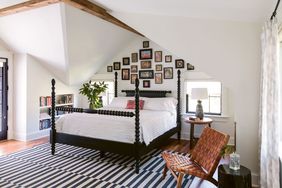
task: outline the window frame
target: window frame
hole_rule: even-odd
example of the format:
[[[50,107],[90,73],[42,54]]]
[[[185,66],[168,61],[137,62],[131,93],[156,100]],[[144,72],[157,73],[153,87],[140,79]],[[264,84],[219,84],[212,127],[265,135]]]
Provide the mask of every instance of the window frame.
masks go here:
[[[220,99],[220,113],[210,112],[204,112],[205,115],[210,115],[221,116],[223,112],[222,111],[222,101],[223,103],[222,99],[223,91],[222,83],[218,81],[202,80],[185,80],[185,103],[186,107],[185,109],[186,113],[191,114],[195,114],[195,111],[189,111],[189,94],[187,92],[187,83],[190,82],[219,82],[220,84],[220,97],[219,95]],[[210,102],[210,95],[209,97],[209,104]]]

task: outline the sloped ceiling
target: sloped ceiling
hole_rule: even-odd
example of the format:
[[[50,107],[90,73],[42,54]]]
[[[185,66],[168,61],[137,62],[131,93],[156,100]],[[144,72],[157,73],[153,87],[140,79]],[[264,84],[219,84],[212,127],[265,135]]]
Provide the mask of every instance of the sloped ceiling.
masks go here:
[[[67,80],[67,71],[65,55],[63,36],[62,20],[61,17],[60,4],[56,4],[42,8],[2,17],[0,17],[0,37],[2,41],[8,45],[11,50],[18,53],[27,53],[33,56],[41,62],[42,62],[44,66],[53,71],[56,76],[60,79],[66,82]]]
[[[223,0],[179,0],[175,1],[167,0],[133,0],[89,0],[103,6],[109,11],[125,13],[129,13],[153,15],[176,16],[194,18],[199,18],[208,19],[240,21],[253,22],[261,22],[270,17],[273,10],[276,4],[277,0],[227,0],[229,1]]]
[[[26,53],[31,55],[39,61],[46,68],[54,74],[62,81],[67,84],[72,85],[80,84],[93,76],[98,70],[118,53],[121,46],[125,46],[133,39],[138,36],[126,30],[125,30],[94,16],[72,7],[63,3],[59,3],[35,9],[7,16],[0,17],[0,39],[13,51],[17,53]]]
[[[66,29],[67,53],[68,55],[70,83],[75,84],[87,79],[94,75],[97,72],[115,56],[119,51],[130,43],[137,35],[133,33],[127,31],[115,25],[109,23],[99,18],[82,11],[69,5],[65,5]]]

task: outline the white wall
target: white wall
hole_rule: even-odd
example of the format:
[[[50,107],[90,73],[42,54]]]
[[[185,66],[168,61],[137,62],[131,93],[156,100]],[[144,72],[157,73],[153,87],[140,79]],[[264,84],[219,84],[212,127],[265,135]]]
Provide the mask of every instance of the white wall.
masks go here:
[[[45,136],[49,135],[49,131],[45,130],[39,131],[39,96],[51,96],[51,79],[54,78],[56,79],[56,94],[66,94],[71,93],[75,95],[74,100],[74,105],[77,107],[80,101],[77,97],[77,93],[78,91],[77,87],[70,87],[64,84],[60,81],[54,75],[44,68],[38,60],[31,56],[26,54],[24,55],[16,55],[15,62],[15,76],[14,80],[15,88],[15,98],[14,96],[15,104],[15,139],[22,140],[31,140]]]
[[[174,71],[174,79],[163,79],[163,84],[155,84],[154,79],[151,79],[151,88],[145,88],[145,89],[164,90],[172,90],[172,96],[176,97],[177,91],[176,85],[177,81],[177,69],[175,69],[175,59],[181,59],[181,57],[177,56],[165,49],[161,47],[152,41],[150,41],[150,47],[155,51],[162,51],[163,55],[163,62],[159,63],[155,63],[153,58],[152,61],[152,68],[156,74],[155,67],[156,64],[161,64],[165,67],[173,67]],[[233,113],[232,94],[230,94],[229,89],[223,85],[223,95],[222,102],[223,112],[221,117],[212,117],[214,121],[213,127],[220,131],[230,134],[231,138],[230,140],[230,144],[234,144]],[[114,80],[114,72],[110,73],[107,72],[107,66],[111,65],[115,62],[121,62],[121,68],[130,68],[130,65],[134,65],[138,65],[139,70],[143,70],[140,67],[140,59],[138,63],[132,63],[128,66],[122,66],[122,57],[131,57],[131,53],[139,53],[139,49],[143,49],[143,41],[150,40],[145,38],[140,37],[132,41],[129,45],[124,48],[111,60],[109,64],[105,65],[97,74],[92,77],[92,79],[97,80]],[[181,87],[182,93],[181,92],[182,110],[183,116],[182,120],[183,124],[182,129],[182,138],[189,140],[190,136],[190,126],[183,121],[188,115],[185,114],[185,80],[216,80],[208,75],[202,72],[196,71],[186,71],[186,63],[190,62],[189,59],[185,59],[185,69],[180,69],[182,73],[181,78],[182,83]],[[133,89],[135,88],[134,84],[130,84],[130,80],[121,80],[121,71],[118,71],[118,84],[119,96],[123,96],[125,94],[120,92],[125,89]],[[198,136],[201,134],[203,127],[199,126],[195,128],[195,135]],[[172,63],[165,63],[165,55],[172,55]],[[140,89],[144,89],[143,86],[143,80],[141,80],[140,85]],[[88,104],[86,99],[84,99],[84,107],[87,107]],[[163,73],[163,71],[156,71],[160,73]]]
[[[140,32],[150,39],[177,55],[189,60],[193,64],[200,70],[221,81],[229,90],[232,95],[234,107],[234,119],[237,123],[237,151],[241,156],[241,163],[251,169],[253,174],[257,179],[259,170],[258,155],[258,127],[259,87],[261,58],[260,41],[261,25],[257,23],[253,23],[226,21],[222,21],[205,19],[196,19],[184,17],[135,14],[113,12],[112,14]]]
[[[27,69],[27,58],[26,54],[15,54],[14,57],[14,98],[13,96],[14,104],[14,134],[14,139],[19,140],[26,140],[27,122]]]

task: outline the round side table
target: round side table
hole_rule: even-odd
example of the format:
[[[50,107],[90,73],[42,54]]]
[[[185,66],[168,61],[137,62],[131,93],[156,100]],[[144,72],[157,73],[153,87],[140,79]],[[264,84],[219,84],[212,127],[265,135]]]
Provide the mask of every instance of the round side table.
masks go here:
[[[252,187],[251,178],[251,171],[247,168],[241,165],[239,170],[233,170],[229,168],[229,165],[225,164],[218,166],[218,187],[221,188],[250,188]]]
[[[202,120],[198,119],[190,119],[190,117],[189,117],[185,119],[185,122],[190,124],[190,148],[191,150],[194,146],[196,142],[196,138],[194,136],[194,125],[209,125],[207,126],[211,127],[211,123],[214,121],[210,118],[203,118]]]

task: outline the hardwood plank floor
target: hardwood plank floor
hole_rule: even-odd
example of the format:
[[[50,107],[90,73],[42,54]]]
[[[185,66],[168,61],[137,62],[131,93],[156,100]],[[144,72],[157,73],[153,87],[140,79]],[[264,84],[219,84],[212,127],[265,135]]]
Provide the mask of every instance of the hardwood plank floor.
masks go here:
[[[45,137],[40,139],[26,142],[13,140],[1,141],[0,144],[0,156],[2,155],[6,155],[12,153],[29,148],[30,148],[37,145],[49,142],[49,138]],[[169,139],[164,145],[161,149],[166,150],[172,150],[183,153],[188,153],[189,151],[189,141],[185,140],[183,140],[179,141],[174,139]],[[188,188],[213,188],[217,187],[215,186],[211,183],[207,181],[203,181],[200,179],[195,177],[190,187]],[[222,159],[220,163],[226,163],[229,161]],[[217,170],[214,175],[214,178],[217,179]],[[169,172],[167,175],[170,176]]]

